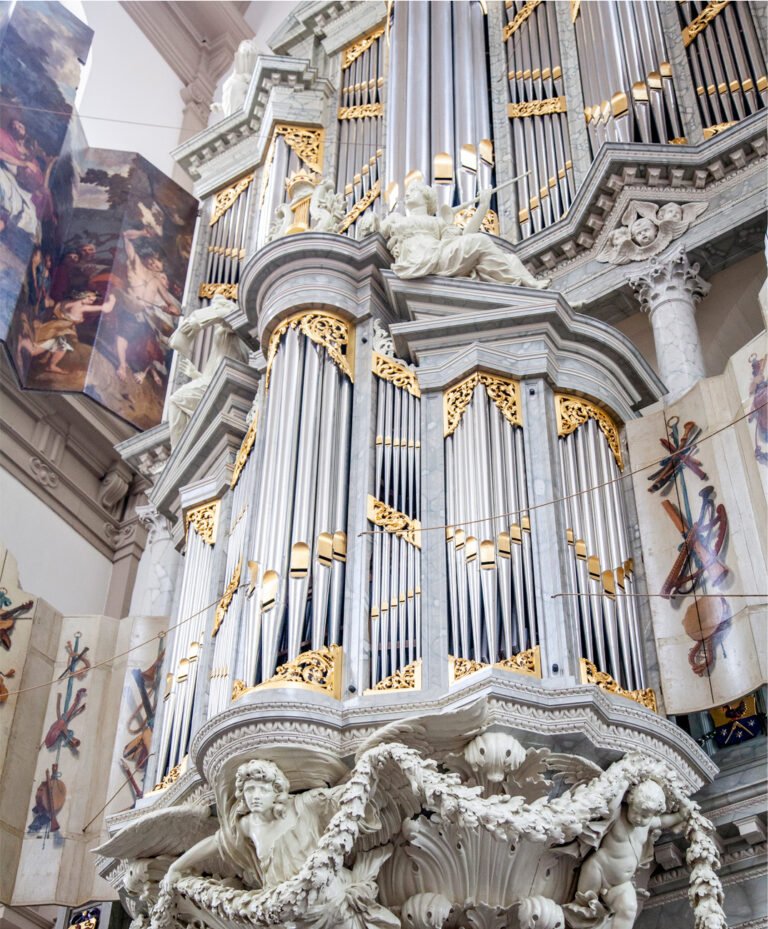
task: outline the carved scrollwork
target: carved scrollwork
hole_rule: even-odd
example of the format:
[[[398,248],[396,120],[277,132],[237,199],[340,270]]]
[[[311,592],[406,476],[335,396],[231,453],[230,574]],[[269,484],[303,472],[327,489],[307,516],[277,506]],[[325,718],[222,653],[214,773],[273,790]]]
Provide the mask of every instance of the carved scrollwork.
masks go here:
[[[215,638],[225,618],[235,592],[239,586],[241,573],[242,558],[240,558],[236,566],[224,592],[216,608],[213,627],[211,635]]]
[[[177,781],[185,770],[188,758],[186,757],[175,766],[154,786],[153,791],[165,790]]]
[[[542,675],[541,670],[540,647],[539,645],[502,660],[494,665],[494,667],[534,677],[541,679]]]
[[[383,114],[383,103],[369,103],[364,104],[339,108],[337,118],[341,120],[361,119],[369,117],[381,117]]]
[[[407,391],[414,397],[420,397],[421,393],[417,377],[413,371],[390,358],[375,351],[372,354],[372,368],[373,374],[382,379],[391,382],[397,387]]]
[[[518,381],[483,372],[476,372],[444,393],[444,437],[451,436],[458,426],[471,401],[476,385],[481,384],[485,387],[489,397],[496,405],[506,420],[513,426],[522,426],[522,421]]]
[[[449,684],[452,684],[461,679],[476,672],[491,666],[487,664],[476,660],[459,657],[449,656]]]
[[[507,107],[507,114],[510,119],[563,113],[567,111],[566,98],[563,96],[559,96],[540,100],[535,100],[518,103],[509,103]]]
[[[373,186],[369,189],[363,197],[353,205],[342,221],[337,232],[343,233],[356,221],[381,194],[381,181],[377,179]]]
[[[283,335],[291,328],[298,328],[300,332],[316,344],[324,348],[334,362],[349,379],[353,380],[352,344],[353,327],[345,321],[326,312],[310,311],[292,316],[280,324],[273,333],[270,339],[267,359],[266,388],[269,388],[271,370]]]
[[[623,470],[623,461],[618,426],[606,412],[591,402],[583,398],[565,394],[555,394],[558,435],[562,437],[570,434],[590,419],[594,419],[605,437],[613,454],[619,468]]]
[[[614,694],[633,701],[657,713],[657,704],[655,692],[652,688],[648,688],[631,691],[625,690],[607,673],[599,670],[589,659],[581,658],[580,663],[582,683],[595,685],[605,692]]]
[[[517,14],[504,28],[502,35],[503,40],[506,41],[526,21],[536,8],[540,4],[541,0],[528,0]]]
[[[191,508],[185,515],[185,528],[188,532],[190,525],[207,545],[215,544],[217,532],[220,506],[221,501],[217,500]]]
[[[319,128],[310,128],[287,124],[279,124],[275,126],[274,137],[282,135],[289,148],[296,153],[306,166],[317,172],[322,173],[324,130]]]
[[[234,489],[246,464],[255,443],[258,417],[254,416],[243,439],[237,454],[230,484],[231,489]]]
[[[384,529],[388,532],[404,540],[417,548],[421,548],[421,540],[420,536],[421,526],[420,522],[394,509],[387,504],[369,495],[368,500],[367,517],[370,522]]]
[[[372,46],[375,41],[385,33],[386,26],[382,23],[371,31],[358,39],[343,50],[342,55],[342,70],[348,69],[353,62]]]
[[[697,17],[688,24],[682,32],[682,39],[685,47],[691,44],[696,38],[716,17],[728,4],[729,0],[712,0]]]
[[[199,299],[211,299],[218,294],[229,300],[237,301],[238,297],[238,285],[226,283],[211,283],[205,282],[200,285],[198,292]]]
[[[421,659],[409,664],[378,682],[373,688],[366,690],[366,694],[408,690],[421,690]]]
[[[254,178],[254,174],[248,174],[241,178],[234,184],[227,188],[215,194],[213,212],[209,225],[213,227],[219,220],[234,204],[240,196],[250,185]]]
[[[264,689],[289,686],[299,686],[312,690],[328,694],[337,700],[341,698],[341,685],[343,650],[337,644],[302,653],[293,660],[278,667],[270,679],[255,687],[247,687],[242,680],[236,680],[233,687],[232,700],[237,700],[245,694]]]
[[[500,233],[500,224],[498,215],[494,210],[489,209],[484,217],[481,225],[481,229],[490,234],[498,236]],[[462,228],[466,225],[468,221],[476,212],[476,208],[470,207],[454,213],[454,224]]]

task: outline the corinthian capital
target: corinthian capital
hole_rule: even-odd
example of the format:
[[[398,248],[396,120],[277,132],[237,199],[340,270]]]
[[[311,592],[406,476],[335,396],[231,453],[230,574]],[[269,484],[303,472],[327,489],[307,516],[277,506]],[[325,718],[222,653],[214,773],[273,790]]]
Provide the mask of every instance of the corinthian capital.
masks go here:
[[[148,530],[148,545],[163,538],[170,538],[170,530],[168,521],[157,509],[153,504],[142,505],[136,506],[135,511],[140,523]]]
[[[691,264],[683,247],[674,250],[666,255],[652,258],[644,272],[631,278],[630,283],[641,305],[643,311],[650,313],[669,300],[684,300],[693,305],[709,292],[711,285],[699,276],[700,265],[696,263]]]

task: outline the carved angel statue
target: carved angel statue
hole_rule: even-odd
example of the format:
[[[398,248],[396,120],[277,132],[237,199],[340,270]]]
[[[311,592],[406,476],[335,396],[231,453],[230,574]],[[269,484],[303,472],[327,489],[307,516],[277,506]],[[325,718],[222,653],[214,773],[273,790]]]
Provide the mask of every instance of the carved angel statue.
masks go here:
[[[293,211],[290,204],[282,204],[275,209],[275,213],[269,228],[266,240],[267,244],[286,235],[287,235],[293,221]]]
[[[334,233],[338,232],[345,215],[344,194],[336,194],[332,180],[323,177],[315,187],[311,197],[309,211],[312,231]]]
[[[175,390],[169,397],[168,412],[171,446],[176,447],[190,418],[200,403],[221,361],[225,358],[232,358],[244,362],[248,362],[248,348],[225,320],[237,308],[237,304],[217,293],[213,298],[209,306],[198,309],[183,318],[168,343],[181,356],[180,371],[189,378],[188,382]],[[195,339],[199,332],[212,326],[214,332],[209,356],[202,371],[198,370],[191,361],[191,357]]]
[[[218,817],[196,807],[167,808],[141,816],[96,851],[104,857],[123,859],[123,890],[132,897],[137,922],[148,919],[152,929],[202,924],[212,929],[228,924],[303,929],[443,929],[448,925],[502,925],[496,918],[509,913],[505,925],[554,929],[568,912],[571,927],[598,927],[608,905],[616,914],[610,929],[628,929],[632,922],[614,922],[631,909],[630,883],[657,829],[668,826],[661,810],[674,809],[678,820],[685,820],[697,921],[706,914],[708,929],[726,929],[716,874],[717,855],[706,821],[684,795],[675,773],[661,763],[635,753],[604,770],[582,759],[524,748],[508,734],[487,732],[483,701],[459,710],[402,720],[374,732],[359,748],[351,772],[340,761],[294,747],[275,747],[271,753],[281,761],[254,758],[225,762],[213,784]],[[569,854],[581,859],[586,845],[590,847],[577,880]],[[574,785],[557,796],[559,776]],[[318,781],[340,779],[336,786],[317,787]],[[519,792],[526,789],[535,799],[528,803]],[[488,787],[503,784],[503,795]]]
[[[691,203],[680,205],[670,202],[661,205],[640,201],[631,201],[621,217],[621,225],[610,234],[606,245],[597,257],[598,261],[620,265],[649,258],[658,255],[672,242],[683,234],[694,220],[707,209],[707,203]]]
[[[481,225],[490,205],[491,191],[485,191],[479,199],[478,207],[463,228],[454,224],[454,210],[446,205],[437,210],[437,197],[434,189],[419,181],[414,181],[407,187],[405,195],[406,215],[394,213],[377,222],[371,219],[366,225],[367,231],[381,231],[394,258],[392,269],[402,279],[414,279],[434,274],[449,277],[467,277],[486,282],[501,283],[543,289],[549,286],[550,280],[534,278],[516,255],[503,249],[489,236],[481,231]]]
[[[222,102],[211,104],[211,111],[228,116],[241,108],[245,100],[258,57],[256,41],[252,39],[246,39],[241,42],[234,57],[232,74],[225,80],[222,86]]]

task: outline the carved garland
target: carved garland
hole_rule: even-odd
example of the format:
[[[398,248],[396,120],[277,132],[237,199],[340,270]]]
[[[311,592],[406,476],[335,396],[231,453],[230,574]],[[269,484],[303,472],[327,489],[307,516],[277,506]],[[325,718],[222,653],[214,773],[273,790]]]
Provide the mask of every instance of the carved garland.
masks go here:
[[[312,311],[293,316],[281,323],[271,335],[267,357],[266,390],[269,386],[272,366],[276,357],[282,336],[291,328],[298,328],[300,332],[316,344],[324,348],[334,362],[351,381],[353,380],[352,343],[353,327],[342,319],[324,312]]]
[[[211,635],[214,639],[224,621],[235,592],[239,586],[241,573],[242,556],[238,562],[223,594],[216,608],[213,627]]]
[[[250,185],[254,178],[254,174],[248,174],[229,187],[215,194],[213,212],[209,225],[213,227],[219,220],[234,204],[241,195]]]
[[[237,454],[230,484],[231,489],[234,489],[237,484],[255,443],[257,427],[258,416],[255,414],[243,439]]]
[[[372,688],[365,691],[365,695],[407,690],[412,691],[421,689],[421,671],[422,661],[419,659],[380,681]]]
[[[608,674],[597,669],[595,665],[587,659],[581,657],[580,662],[582,684],[591,684],[606,692],[631,700],[657,713],[657,704],[655,692],[650,688],[629,691],[624,689]]]
[[[215,501],[200,505],[189,510],[185,515],[185,530],[189,531],[190,525],[207,545],[215,545],[219,517],[220,501]]]
[[[170,770],[152,790],[155,791],[165,790],[178,780],[186,768],[188,756],[185,756],[179,763]]]
[[[200,285],[198,292],[199,299],[212,299],[215,295],[219,294],[230,300],[237,301],[238,297],[238,285],[229,283],[213,283],[205,282]]]
[[[338,230],[339,234],[344,233],[359,217],[381,194],[381,182],[378,178],[373,186],[366,193],[362,198],[353,205],[342,221]]]
[[[370,522],[383,528],[388,532],[404,540],[417,548],[421,548],[421,540],[420,536],[421,522],[394,509],[387,504],[368,494],[367,518]]]
[[[503,40],[506,41],[527,20],[542,0],[529,0],[511,21],[504,27],[502,35]]]
[[[415,397],[420,398],[421,392],[416,374],[408,368],[398,363],[391,358],[374,351],[372,355],[372,371],[375,376],[392,383],[397,387],[405,390]]]
[[[476,385],[481,384],[485,387],[489,397],[496,405],[506,420],[513,426],[523,426],[519,398],[519,385],[517,381],[484,372],[476,372],[463,381],[446,391],[444,395],[444,437],[451,436],[458,426],[471,401]]]
[[[618,426],[606,412],[591,402],[580,397],[564,394],[555,394],[555,399],[558,435],[562,437],[570,434],[590,419],[594,419],[603,433],[613,454],[619,468],[624,469]]]
[[[547,115],[567,112],[566,98],[562,96],[539,100],[535,100],[519,103],[508,103],[507,110],[508,117],[512,119],[526,117]]]
[[[706,29],[710,23],[728,4],[729,0],[712,0],[707,6],[695,19],[688,24],[682,32],[682,38],[684,46],[688,47],[704,29]]]
[[[459,657],[449,656],[449,686],[457,681],[476,672],[491,667],[487,664],[476,660]]]
[[[290,686],[296,686],[331,695],[335,699],[341,699],[342,668],[343,650],[339,645],[331,645],[315,650],[302,653],[297,658],[278,667],[270,679],[255,687],[247,687],[242,680],[236,680],[233,685],[232,700],[237,700],[245,694],[263,689]]]
[[[353,62],[372,46],[375,41],[385,33],[386,26],[382,23],[370,32],[358,39],[343,50],[342,55],[342,70],[348,69]]]
[[[371,117],[379,117],[383,115],[383,103],[369,103],[339,108],[337,116],[339,120],[361,119]]]

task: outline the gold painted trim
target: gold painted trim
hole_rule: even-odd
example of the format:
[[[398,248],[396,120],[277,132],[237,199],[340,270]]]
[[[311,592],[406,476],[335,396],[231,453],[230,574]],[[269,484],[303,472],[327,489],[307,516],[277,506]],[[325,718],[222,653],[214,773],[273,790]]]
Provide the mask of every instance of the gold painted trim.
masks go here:
[[[510,119],[561,113],[567,112],[566,96],[559,96],[540,100],[536,100],[519,103],[509,103],[507,106],[507,114]]]
[[[633,701],[654,712],[658,712],[655,691],[651,688],[629,691],[624,689],[608,674],[597,669],[596,665],[585,658],[580,658],[581,683],[585,685],[594,685],[604,691]]]
[[[341,64],[342,70],[348,69],[352,63],[371,47],[378,38],[385,34],[386,27],[386,23],[383,22],[368,33],[357,39],[352,43],[343,49]]]
[[[369,103],[344,107],[340,107],[337,114],[338,120],[347,120],[360,119],[372,117],[374,118],[383,116],[383,103]]]
[[[250,423],[237,454],[230,483],[230,488],[234,489],[237,484],[255,443],[257,430],[258,414],[256,414]]]
[[[494,664],[494,668],[500,669],[541,679],[542,677],[540,651],[539,645],[519,653]]]
[[[278,667],[272,677],[264,683],[248,688],[242,680],[236,680],[233,686],[232,701],[238,700],[243,695],[266,689],[272,689],[280,687],[293,687],[327,694],[337,700],[341,698],[343,651],[340,645],[323,646],[319,649],[302,653],[296,659]]]
[[[580,12],[581,0],[570,0],[570,14],[572,23],[575,23],[578,17]]]
[[[325,132],[323,128],[313,128],[292,124],[281,123],[275,125],[271,143],[272,148],[278,136],[282,136],[290,149],[295,152],[305,165],[317,173],[322,173]]]
[[[183,759],[175,766],[162,778],[160,782],[153,787],[150,793],[158,792],[166,789],[176,782],[187,769],[189,756],[185,755]]]
[[[500,233],[500,223],[499,218],[495,211],[489,209],[483,219],[481,225],[481,229],[490,234],[498,236]],[[469,220],[476,212],[476,208],[470,207],[459,211],[454,216],[454,225],[464,228]]]
[[[268,351],[265,387],[269,388],[272,366],[276,357],[282,336],[291,328],[298,328],[300,332],[316,344],[326,349],[331,359],[352,382],[354,378],[354,327],[341,317],[326,311],[304,311],[286,319],[275,329],[270,338]]]
[[[248,174],[241,178],[229,187],[216,193],[214,197],[214,206],[211,221],[210,219],[209,226],[215,225],[219,220],[235,203],[241,195],[250,185],[254,179],[254,174]]]
[[[729,122],[724,122],[703,128],[703,135],[705,141],[720,133],[738,124],[737,121],[727,121]]]
[[[517,14],[503,29],[502,38],[505,41],[511,37],[529,17],[540,3],[542,0],[528,0],[523,7]]]
[[[459,657],[449,656],[449,686],[452,686],[461,679],[477,672],[492,667],[488,664],[470,659]]]
[[[192,527],[204,542],[209,545],[214,545],[216,541],[220,509],[220,501],[216,500],[192,508],[185,513],[185,531]]]
[[[211,637],[215,638],[225,619],[235,592],[239,586],[241,573],[242,556],[238,562],[223,594],[216,608]]]
[[[688,47],[696,38],[716,17],[728,4],[730,0],[712,0],[696,18],[687,25],[681,34],[684,46]]]
[[[392,383],[399,388],[405,390],[415,397],[420,398],[421,394],[417,376],[412,370],[400,364],[391,358],[374,351],[372,355],[372,372],[375,376]]]
[[[212,299],[215,295],[219,294],[223,295],[226,299],[237,301],[238,297],[238,285],[227,283],[202,283],[199,288],[198,295],[200,299]]]
[[[444,392],[444,436],[447,437],[455,431],[469,406],[476,386],[481,383],[486,389],[488,395],[508,422],[514,426],[522,426],[522,416],[520,400],[520,390],[518,381],[485,372],[476,372]]]
[[[421,690],[422,682],[422,659],[417,660],[378,682],[374,687],[364,691],[364,695],[377,695],[383,693],[390,693],[394,691],[416,691]]]
[[[556,393],[554,397],[556,410],[558,435],[562,437],[570,434],[590,419],[594,419],[603,433],[609,445],[620,470],[624,468],[618,426],[611,416],[595,404],[583,398],[568,394]]]
[[[344,233],[381,194],[381,180],[377,179],[373,186],[364,194],[362,198],[353,205],[340,224],[338,230],[339,234]]]
[[[387,504],[368,494],[367,519],[373,524],[382,527],[388,532],[404,540],[417,548],[421,549],[421,523],[417,520],[410,517],[394,509]]]

